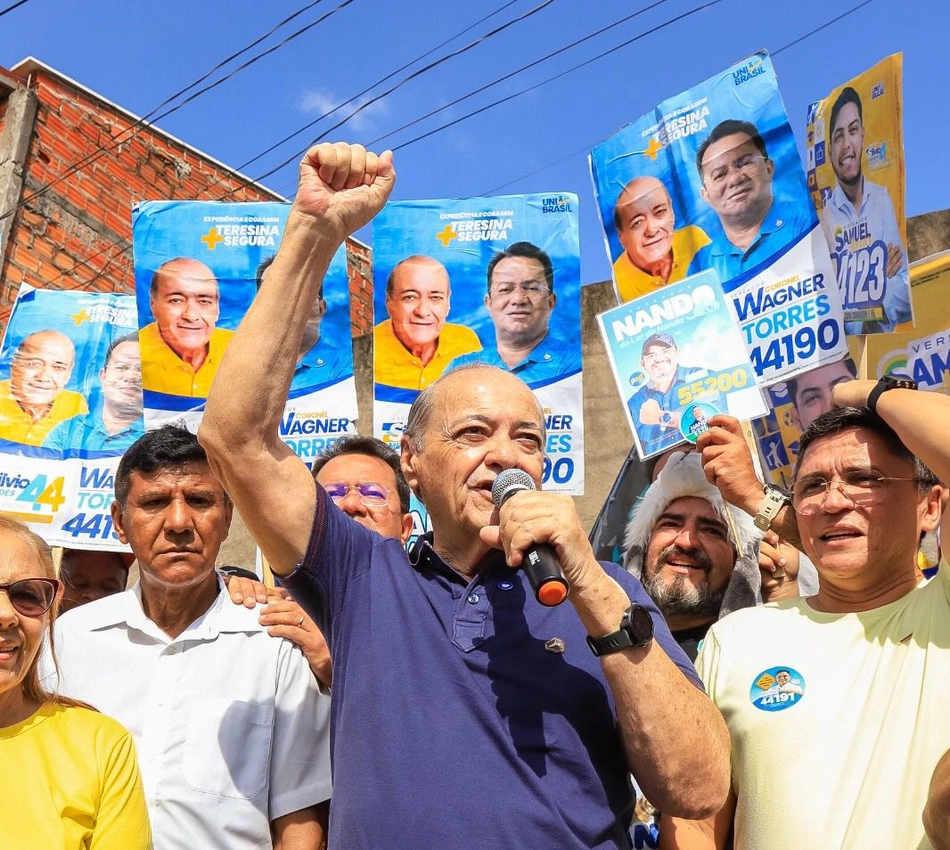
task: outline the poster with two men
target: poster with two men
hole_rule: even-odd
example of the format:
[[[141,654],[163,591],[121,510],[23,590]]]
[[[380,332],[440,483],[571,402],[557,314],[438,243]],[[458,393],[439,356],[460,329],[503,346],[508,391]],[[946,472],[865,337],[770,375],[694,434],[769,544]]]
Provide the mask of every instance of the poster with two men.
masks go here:
[[[111,514],[115,470],[123,452],[144,432],[141,379],[135,301],[131,295],[39,290],[22,284],[13,307],[0,352],[0,512],[24,522],[50,544],[78,548],[124,549],[113,530]]]
[[[197,431],[214,375],[239,323],[260,287],[269,283],[269,267],[277,251],[289,211],[289,203],[228,203],[164,201],[140,203],[133,211],[133,243],[146,425],[151,428],[173,421]],[[345,246],[341,246],[332,261],[321,291],[310,308],[279,434],[304,461],[309,461],[343,435],[356,432],[357,405],[353,367]]]
[[[375,436],[398,448],[410,405],[422,391],[447,371],[472,363],[486,363],[510,371],[532,388],[544,411],[547,434],[544,489],[582,495],[584,483],[584,452],[580,325],[580,275],[577,197],[569,194],[544,194],[448,200],[390,202],[374,221],[374,386]]]

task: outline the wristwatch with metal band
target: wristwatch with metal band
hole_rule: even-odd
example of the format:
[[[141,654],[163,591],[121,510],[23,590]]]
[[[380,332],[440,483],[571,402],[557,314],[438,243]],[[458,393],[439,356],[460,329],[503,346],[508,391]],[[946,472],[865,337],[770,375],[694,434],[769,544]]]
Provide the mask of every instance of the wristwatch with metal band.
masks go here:
[[[783,506],[791,502],[790,495],[782,489],[772,484],[765,484],[765,499],[759,511],[753,520],[755,526],[764,533],[768,531],[773,521]]]

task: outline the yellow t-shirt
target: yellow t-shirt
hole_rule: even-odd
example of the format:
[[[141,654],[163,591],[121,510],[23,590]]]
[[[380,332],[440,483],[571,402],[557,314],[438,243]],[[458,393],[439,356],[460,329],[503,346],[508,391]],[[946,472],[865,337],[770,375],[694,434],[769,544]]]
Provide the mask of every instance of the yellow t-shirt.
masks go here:
[[[412,355],[394,335],[391,319],[387,319],[374,328],[374,353],[375,383],[383,385],[420,391],[439,378],[447,366],[456,356],[481,350],[482,346],[475,332],[466,326],[446,323],[441,330],[435,355],[427,364],[423,365],[420,359]]]
[[[943,561],[936,576],[897,601],[872,611],[844,614],[818,613],[801,599],[737,611],[711,627],[695,664],[708,692],[725,717],[732,740],[732,779],[737,796],[735,850],[870,850],[922,850],[930,847],[920,820],[935,764],[950,747],[950,567]],[[783,686],[776,676],[784,669],[791,679]]]
[[[614,276],[621,302],[625,303],[643,295],[653,292],[666,285],[684,279],[696,254],[712,241],[702,229],[693,225],[689,225],[673,232],[672,241],[673,264],[669,278],[666,282],[659,277],[653,276],[633,265],[627,253],[623,252],[614,264]]]
[[[179,357],[164,341],[156,323],[153,322],[141,329],[139,335],[143,390],[189,397],[207,397],[215,374],[229,341],[234,335],[233,331],[217,328],[212,331],[207,357],[197,371]]]
[[[50,410],[35,423],[29,414],[23,411],[12,395],[10,380],[2,380],[0,384],[0,438],[27,445],[40,446],[52,428],[63,421],[88,412],[88,406],[85,398],[78,392],[63,390],[56,395]]]
[[[92,710],[47,703],[25,721],[0,730],[0,847],[11,850],[144,850],[150,846],[151,837],[146,805],[131,735],[115,720]]]

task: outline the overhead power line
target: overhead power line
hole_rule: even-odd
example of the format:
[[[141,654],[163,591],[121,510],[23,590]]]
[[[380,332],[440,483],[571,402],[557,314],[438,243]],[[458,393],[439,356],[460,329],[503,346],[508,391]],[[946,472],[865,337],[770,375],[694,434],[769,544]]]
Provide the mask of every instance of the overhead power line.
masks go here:
[[[0,17],[2,17],[8,13],[22,6],[30,0],[18,0],[18,1],[1,10],[0,11]]]
[[[42,188],[22,199],[15,205],[0,215],[0,221],[4,220],[31,201],[46,194],[55,186],[131,139],[143,127],[173,113],[198,97],[230,79],[265,56],[272,53],[350,4],[354,0],[344,0],[337,6],[288,36],[276,45],[258,54],[214,83],[193,94],[184,101],[158,115],[159,110],[193,89],[227,64],[255,47],[303,13],[319,4],[323,0],[312,0],[277,24],[264,34],[217,64],[212,69],[165,100],[104,145],[100,145]]]
[[[459,56],[501,33],[510,27],[531,17],[549,6],[555,0],[546,0],[519,16],[499,26],[466,45],[444,56],[413,72],[394,85],[360,105],[355,111],[319,135],[315,140],[260,176],[255,179],[259,182],[300,158],[310,146],[326,138],[328,134],[337,129],[357,114],[400,88],[419,76],[428,72],[450,60]]]
[[[840,14],[830,19],[817,27],[789,42],[774,51],[770,51],[770,56],[776,56],[808,39],[858,11],[873,2],[875,0],[864,0]],[[533,176],[583,153],[589,152],[597,142],[596,140],[579,149],[560,158],[509,180],[481,194],[491,195],[516,183]]]

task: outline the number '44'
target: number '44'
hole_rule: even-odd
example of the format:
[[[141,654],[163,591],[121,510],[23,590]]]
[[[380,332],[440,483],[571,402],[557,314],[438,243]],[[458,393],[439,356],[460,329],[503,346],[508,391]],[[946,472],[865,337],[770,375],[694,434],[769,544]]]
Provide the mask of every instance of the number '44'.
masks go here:
[[[67,500],[63,494],[64,477],[61,476],[53,479],[51,483],[47,484],[47,476],[42,474],[34,478],[17,498],[17,501],[33,502],[33,510],[40,510],[42,505],[48,506],[54,513]]]

